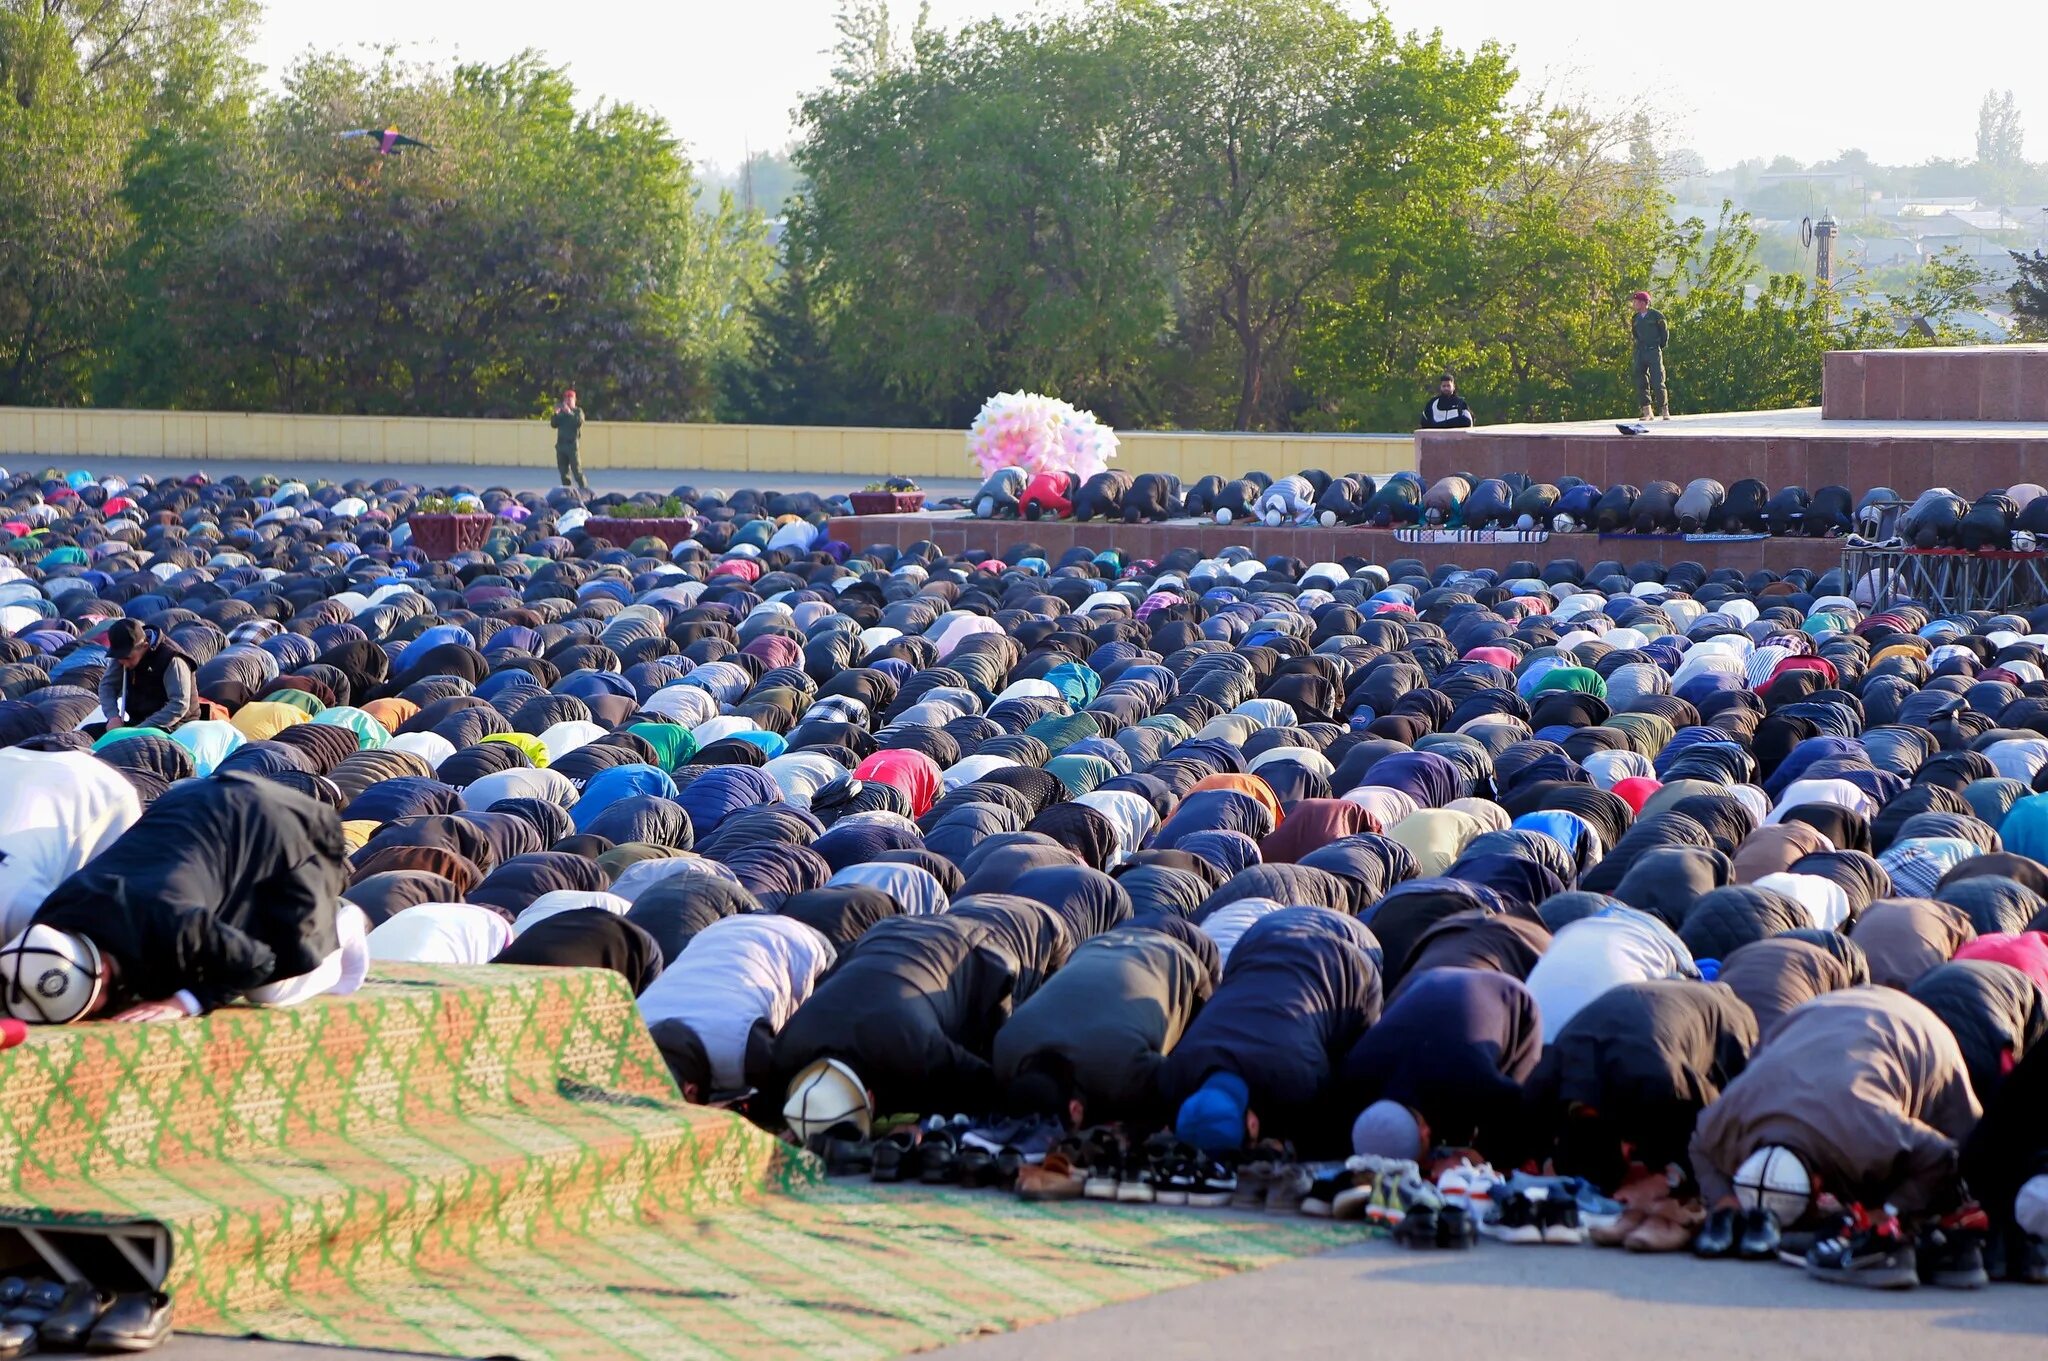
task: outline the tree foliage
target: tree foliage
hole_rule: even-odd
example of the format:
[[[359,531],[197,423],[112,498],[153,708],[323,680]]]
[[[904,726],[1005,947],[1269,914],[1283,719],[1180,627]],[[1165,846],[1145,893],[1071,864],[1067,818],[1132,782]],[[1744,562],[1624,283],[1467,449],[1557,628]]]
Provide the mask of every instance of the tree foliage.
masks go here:
[[[2048,254],[2038,250],[2032,253],[2010,252],[2018,275],[2007,292],[2016,316],[2021,326],[2023,338],[2031,340],[2048,340]]]
[[[706,417],[716,409],[713,371],[747,352],[754,322],[749,304],[774,259],[762,222],[723,197],[702,201],[685,151],[661,120],[629,105],[580,110],[567,75],[535,55],[442,71],[313,55],[288,73],[278,97],[254,100],[236,54],[245,38],[247,0],[1,0],[0,73],[14,98],[0,101],[0,155],[23,173],[0,177],[0,219],[24,249],[0,252],[0,399],[261,410],[480,415],[526,414],[572,382],[593,411],[656,418]],[[392,123],[438,148],[385,158],[337,131]]]
[[[1675,223],[1661,182],[1674,162],[1650,108],[1601,109],[1522,87],[1507,53],[1488,44],[1465,51],[1334,0],[1093,0],[945,32],[921,14],[900,24],[880,0],[849,0],[829,82],[805,99],[778,238],[759,213],[701,188],[672,129],[634,106],[582,102],[564,72],[533,52],[500,64],[432,67],[313,54],[260,95],[245,60],[255,0],[0,0],[0,401],[392,414],[528,415],[568,383],[603,417],[963,425],[994,391],[1031,387],[1077,401],[1119,426],[1405,429],[1438,369],[1454,368],[1484,420],[1575,418],[1626,410],[1627,293],[1648,286],[1673,322],[1673,395],[1689,409],[1811,402],[1829,345],[1943,342],[1982,286],[1962,261],[1940,260],[1878,300],[1770,274],[1746,217]],[[1988,100],[1980,160],[2024,168],[2017,113]],[[437,147],[388,158],[336,132],[391,123]]]

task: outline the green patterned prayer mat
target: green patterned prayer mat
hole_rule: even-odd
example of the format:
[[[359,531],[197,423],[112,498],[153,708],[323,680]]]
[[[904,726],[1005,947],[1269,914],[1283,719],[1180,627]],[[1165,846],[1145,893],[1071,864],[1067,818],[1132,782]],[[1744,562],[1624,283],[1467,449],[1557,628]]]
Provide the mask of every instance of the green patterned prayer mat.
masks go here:
[[[453,1268],[426,1270],[322,1295],[296,1295],[270,1309],[239,1313],[210,1331],[251,1332],[276,1339],[464,1355],[533,1358],[827,1358],[850,1361],[886,1358],[1024,1326],[1358,1241],[1363,1226],[1151,1207],[1026,1203],[1006,1194],[834,1184],[772,1195],[704,1217],[668,1218],[524,1251],[501,1251]]]
[[[890,1192],[822,1183],[817,1164],[733,1115],[683,1104],[621,978],[607,971],[387,966],[358,994],[279,1011],[233,1008],[187,1023],[42,1028],[0,1058],[0,1218],[31,1226],[161,1222],[173,1238],[169,1279],[182,1329],[445,1353],[531,1357],[879,1357],[929,1347],[1316,1251],[1356,1236],[1323,1224],[1126,1207],[1028,1205],[992,1193]]]

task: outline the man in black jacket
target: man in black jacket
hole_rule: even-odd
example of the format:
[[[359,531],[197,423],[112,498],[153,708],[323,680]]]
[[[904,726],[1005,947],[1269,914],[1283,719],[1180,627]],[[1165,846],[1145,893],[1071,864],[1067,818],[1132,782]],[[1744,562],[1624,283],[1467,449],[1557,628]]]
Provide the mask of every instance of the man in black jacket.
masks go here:
[[[1447,372],[1439,376],[1437,393],[1424,407],[1420,426],[1425,429],[1469,428],[1475,424],[1466,400],[1458,394],[1455,377]]]
[[[1319,907],[1291,907],[1269,914],[1244,933],[1231,950],[1224,980],[1161,1067],[1162,1096],[1176,1111],[1179,1136],[1208,1152],[1222,1152],[1263,1137],[1293,1140],[1309,1158],[1347,1152],[1348,1115],[1334,1099],[1335,1070],[1362,1032],[1380,1016],[1383,988],[1371,933],[1353,919]]]
[[[1163,1119],[1158,1079],[1160,1066],[1213,988],[1212,972],[1190,947],[1162,930],[1126,925],[1085,940],[1064,966],[997,1032],[993,1052],[995,1072],[1014,1108],[1057,1114],[1075,1126],[1117,1119],[1158,1123]]]
[[[104,984],[93,1010],[111,1010],[119,1020],[167,1020],[202,1014],[269,983],[312,973],[341,947],[335,919],[347,874],[339,815],[331,808],[269,780],[234,773],[178,783],[103,853],[59,884],[37,910],[30,929],[46,928],[92,942]],[[19,956],[0,950],[0,974],[18,968]]]
[[[1523,1109],[1523,1082],[1535,1068],[1542,1049],[1542,1026],[1536,1002],[1522,981],[1484,969],[1438,968],[1413,977],[1383,1017],[1360,1037],[1345,1059],[1338,1079],[1347,1110],[1367,1113],[1353,1129],[1354,1151],[1407,1160],[1419,1160],[1434,1146],[1476,1147],[1490,1155],[1515,1130]],[[1360,1136],[1366,1129],[1407,1129],[1413,1135],[1364,1147]]]
[[[942,915],[888,918],[860,937],[777,1035],[773,1053],[774,1080],[783,1090],[819,1059],[837,1060],[849,1068],[870,1095],[873,1111],[884,1113],[983,1113],[995,1109],[997,1094],[989,1057],[995,1036],[1016,1002],[1059,965],[1070,946],[1052,913],[1040,904],[1001,895],[968,895]]]
[[[115,619],[107,631],[108,664],[99,685],[98,698],[107,727],[131,726],[172,731],[196,712],[195,665],[194,660],[160,633],[133,619]]]

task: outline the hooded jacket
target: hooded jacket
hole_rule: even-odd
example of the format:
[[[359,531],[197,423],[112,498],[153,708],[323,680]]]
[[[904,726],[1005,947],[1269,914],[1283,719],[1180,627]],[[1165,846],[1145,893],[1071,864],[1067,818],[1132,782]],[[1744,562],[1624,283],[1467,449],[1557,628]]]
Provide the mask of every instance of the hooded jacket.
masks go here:
[[[1958,1141],[1967,1136],[1981,1114],[1957,1041],[1944,1022],[1920,1002],[1887,988],[1859,987],[1820,996],[1786,1017],[1742,1073],[1702,1115],[1690,1148],[1692,1168],[1709,1205],[1732,1192],[1731,1178],[1744,1159],[1766,1144],[1789,1147],[1837,1198],[1868,1206],[1892,1204],[1905,1213],[1945,1210],[1957,1199]]]
[[[35,914],[34,922],[90,937],[116,968],[110,998],[144,1001],[164,1000],[184,990],[206,1011],[265,983],[309,973],[339,948],[334,916],[346,878],[341,824],[334,810],[264,779],[234,774],[178,783],[102,854],[58,885]]]

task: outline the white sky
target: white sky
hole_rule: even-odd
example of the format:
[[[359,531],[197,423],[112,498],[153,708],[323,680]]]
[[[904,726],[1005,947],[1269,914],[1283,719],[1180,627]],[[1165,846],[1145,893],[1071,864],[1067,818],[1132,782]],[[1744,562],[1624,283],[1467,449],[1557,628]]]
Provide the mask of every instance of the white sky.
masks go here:
[[[2048,159],[2048,6],[2025,3],[1947,9],[1915,0],[1717,0],[1387,0],[1386,8],[1400,28],[1440,28],[1461,48],[1491,37],[1514,47],[1525,82],[1564,78],[1596,100],[1651,94],[1674,122],[1675,144],[1694,146],[1717,170],[1745,157],[1786,153],[1808,162],[1858,145],[1883,164],[1973,155],[1976,108],[1986,88],[2013,89],[2029,129],[2029,159]],[[275,73],[308,47],[356,49],[392,41],[416,60],[499,60],[530,46],[569,66],[581,93],[647,105],[665,115],[699,160],[735,166],[746,148],[776,149],[791,139],[790,110],[828,73],[835,0],[462,0],[270,0],[256,57]],[[932,14],[944,27],[993,13],[1017,14],[1044,7],[1027,0],[932,0]],[[916,0],[891,5],[907,24]]]

